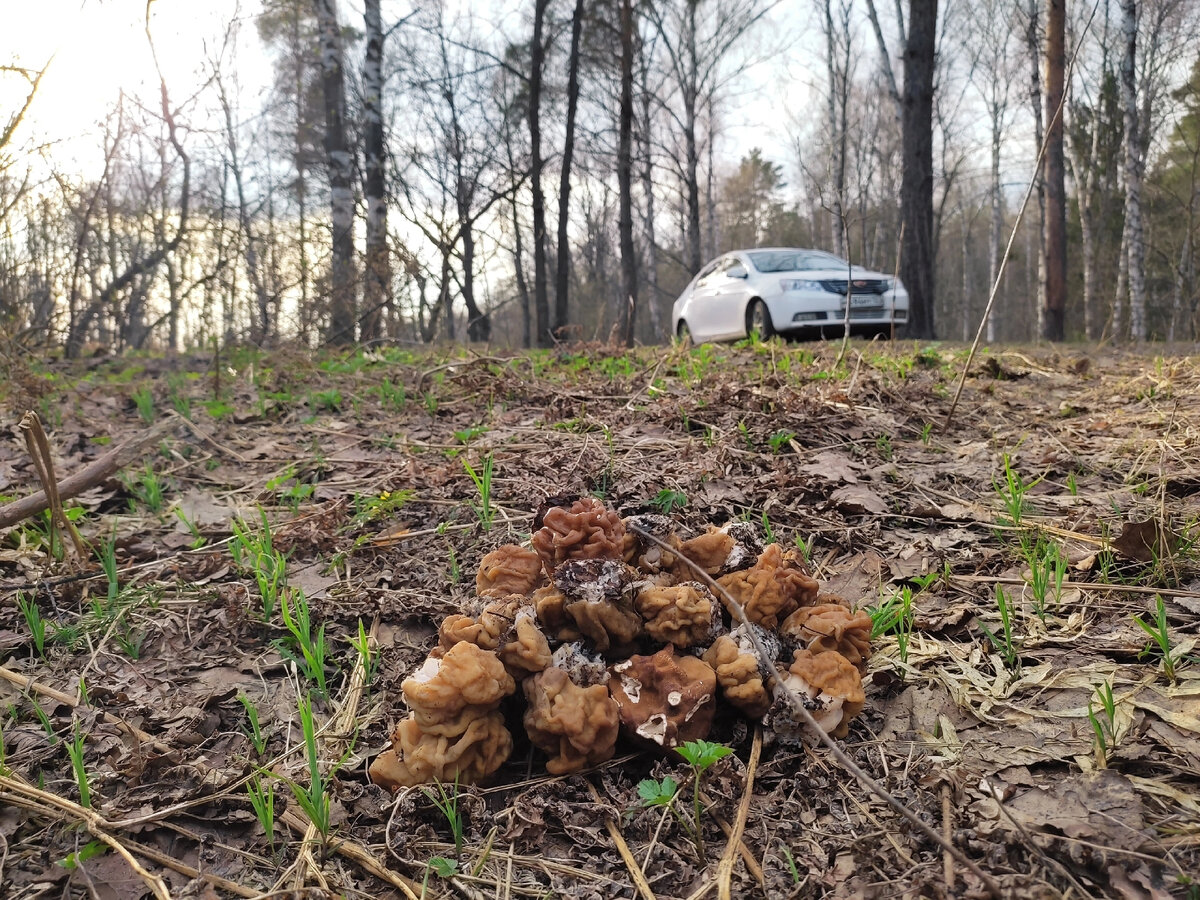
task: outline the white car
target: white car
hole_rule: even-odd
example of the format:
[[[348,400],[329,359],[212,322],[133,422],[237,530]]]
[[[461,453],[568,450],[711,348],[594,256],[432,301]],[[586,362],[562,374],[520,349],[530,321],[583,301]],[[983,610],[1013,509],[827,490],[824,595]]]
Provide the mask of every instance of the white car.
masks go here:
[[[851,266],[832,254],[816,250],[789,248],[765,248],[728,252],[704,266],[673,305],[672,318],[676,336],[701,342],[744,338],[754,331],[764,338],[777,333],[783,335],[841,336],[846,318],[846,296],[850,296],[849,321],[851,332],[891,336],[893,327],[907,324],[909,297],[901,282],[891,276]]]

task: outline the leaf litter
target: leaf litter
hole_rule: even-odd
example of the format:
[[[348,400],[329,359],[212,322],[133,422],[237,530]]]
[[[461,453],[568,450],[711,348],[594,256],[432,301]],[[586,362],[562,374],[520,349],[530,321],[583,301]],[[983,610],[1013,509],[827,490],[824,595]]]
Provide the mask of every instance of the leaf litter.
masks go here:
[[[950,430],[940,431],[963,350],[857,344],[839,369],[833,348],[749,342],[733,347],[620,350],[598,344],[492,357],[387,349],[314,359],[293,351],[225,357],[219,382],[202,356],[155,361],[165,380],[118,360],[45,367],[40,408],[61,480],[144,428],[131,394],[148,386],[170,431],[137,461],[65,505],[85,504],[77,526],[97,555],[59,560],[40,515],[8,528],[0,548],[3,766],[0,770],[0,892],[6,896],[225,897],[292,891],[294,896],[422,896],[698,897],[718,891],[718,864],[743,798],[751,735],[744,722],[718,721],[713,737],[736,748],[706,782],[705,859],[675,819],[639,805],[640,779],[687,776],[683,761],[625,754],[587,775],[548,779],[528,752],[518,752],[490,786],[460,788],[464,851],[453,872],[430,869],[430,859],[455,856],[448,822],[419,791],[389,797],[364,775],[398,717],[399,682],[436,641],[434,624],[471,597],[476,563],[496,543],[527,540],[535,507],[549,494],[592,491],[625,512],[648,510],[663,490],[687,499],[673,514],[691,527],[745,518],[785,545],[802,546],[822,587],[870,610],[908,592],[911,613],[876,638],[864,712],[842,744],[849,756],[1016,896],[1194,897],[1200,873],[1200,666],[1195,665],[1200,584],[1200,444],[1199,375],[1191,359],[1108,350],[1091,355],[1042,349],[989,357],[972,374]],[[731,876],[734,897],[977,896],[983,886],[861,786],[821,748],[763,750]],[[275,609],[264,618],[265,584],[231,554],[236,519],[281,557],[286,588],[302,589],[314,629],[325,626],[327,696],[313,695],[311,667]],[[329,832],[314,830],[287,786],[310,787],[300,697],[313,696],[317,774],[331,797]],[[15,428],[0,450],[0,475],[11,500],[41,487]],[[274,785],[275,822],[269,835],[246,794],[249,783]],[[479,491],[466,472],[492,458],[490,531],[481,525]],[[85,810],[68,748],[79,734],[93,808]],[[1168,656],[1132,618],[1154,625],[1162,597]],[[105,544],[116,559],[115,586],[99,564]],[[42,617],[41,648],[18,599]],[[365,668],[353,645],[364,634],[374,650]],[[640,888],[619,843],[647,879]]]

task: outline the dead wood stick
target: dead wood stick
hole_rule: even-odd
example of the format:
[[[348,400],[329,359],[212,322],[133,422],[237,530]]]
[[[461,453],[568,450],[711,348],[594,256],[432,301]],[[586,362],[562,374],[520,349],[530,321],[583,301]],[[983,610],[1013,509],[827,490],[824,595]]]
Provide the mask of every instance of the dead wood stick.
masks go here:
[[[58,536],[62,542],[64,533],[70,536],[78,561],[87,557],[87,550],[76,528],[66,517],[58,491],[53,459],[48,440],[37,412],[30,410],[25,413],[17,428],[23,433],[28,452],[36,474],[47,497],[50,514],[51,547],[53,547],[55,532]]]
[[[109,831],[110,825],[101,815],[70,800],[40,789],[14,776],[0,774],[0,792],[27,799],[37,804],[45,811],[52,810],[81,822],[93,836],[117,852],[159,900],[171,900],[171,896],[161,876],[148,871],[136,860],[128,848]]]
[[[818,724],[800,696],[780,678],[773,678],[772,683],[777,696],[782,696],[800,719],[830,752],[841,766],[852,775],[865,787],[890,806],[928,839],[954,855],[956,859],[976,876],[992,896],[998,898],[1002,896],[999,885],[959,848],[948,842],[936,831],[856,764]],[[640,536],[665,550],[674,554],[696,573],[697,578],[717,595],[723,598],[734,617],[743,625],[763,669],[769,671],[773,668],[772,657],[755,631],[741,604],[700,566],[685,555],[640,527],[634,525],[630,528]]]
[[[742,845],[741,837],[745,827],[753,794],[754,781],[762,747],[762,733],[761,726],[756,726],[744,782],[742,795],[727,846],[720,861],[718,869],[718,900],[731,900],[731,882],[734,864],[739,849]]]
[[[169,418],[159,422],[143,433],[102,456],[81,470],[65,478],[55,486],[60,500],[69,499],[97,485],[138,457],[146,446],[160,439],[175,425],[174,418]],[[0,528],[8,527],[49,508],[50,500],[43,490],[0,507]]]

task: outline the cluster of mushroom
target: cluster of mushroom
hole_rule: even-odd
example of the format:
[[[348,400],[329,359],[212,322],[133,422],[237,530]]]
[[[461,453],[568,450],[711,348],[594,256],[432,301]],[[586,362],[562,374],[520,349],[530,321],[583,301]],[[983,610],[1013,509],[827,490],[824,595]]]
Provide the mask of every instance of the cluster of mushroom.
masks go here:
[[[547,772],[568,774],[610,759],[621,734],[642,745],[666,750],[707,736],[720,698],[750,718],[761,719],[783,741],[802,741],[805,727],[782,692],[784,686],[800,696],[823,731],[841,737],[864,703],[861,679],[870,651],[871,620],[864,611],[852,612],[840,598],[823,594],[797,555],[774,543],[762,548],[754,526],[734,522],[685,541],[665,515],[636,515],[625,519],[597,499],[551,500],[535,518],[532,548],[504,545],[484,556],[476,578],[477,599],[473,613],[447,616],[439,630],[439,644],[401,686],[408,712],[392,734],[392,747],[378,756],[370,768],[371,779],[391,789],[436,781],[478,782],[493,774],[511,754],[515,742],[508,726],[520,716],[529,741],[547,755]],[[749,624],[741,623],[728,601],[701,582],[685,559],[699,566],[744,608]],[[748,630],[752,629],[773,657],[761,663]]]

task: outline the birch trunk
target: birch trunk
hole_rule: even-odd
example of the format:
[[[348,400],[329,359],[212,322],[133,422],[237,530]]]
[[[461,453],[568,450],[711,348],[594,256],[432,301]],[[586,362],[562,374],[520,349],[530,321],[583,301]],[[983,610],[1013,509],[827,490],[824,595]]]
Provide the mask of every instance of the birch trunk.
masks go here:
[[[617,169],[619,188],[619,221],[618,225],[621,263],[621,293],[619,310],[620,338],[626,347],[633,347],[637,304],[636,259],[632,233],[632,135],[633,113],[632,87],[633,77],[633,19],[632,0],[620,0],[620,100]]]
[[[354,216],[353,175],[353,156],[347,141],[345,115],[344,58],[335,0],[315,0],[318,27],[325,120],[324,142],[330,186],[331,246],[331,294],[330,321],[327,339],[332,344],[351,344],[355,338],[355,297],[353,228]]]
[[[1124,49],[1121,66],[1121,97],[1124,115],[1125,233],[1125,246],[1129,296],[1129,330],[1131,339],[1140,342],[1146,339],[1145,306],[1146,302],[1144,230],[1142,220],[1142,189],[1144,165],[1138,129],[1145,123],[1139,122],[1136,75],[1137,17],[1137,0],[1121,0]]]
[[[366,264],[363,311],[360,336],[364,343],[381,338],[385,308],[390,307],[390,281],[387,242],[387,208],[385,192],[385,150],[382,105],[381,101],[383,88],[382,65],[383,39],[380,0],[366,0],[364,10],[366,46],[362,77],[363,83],[364,170],[363,175],[366,210]]]

